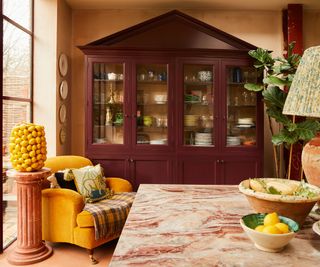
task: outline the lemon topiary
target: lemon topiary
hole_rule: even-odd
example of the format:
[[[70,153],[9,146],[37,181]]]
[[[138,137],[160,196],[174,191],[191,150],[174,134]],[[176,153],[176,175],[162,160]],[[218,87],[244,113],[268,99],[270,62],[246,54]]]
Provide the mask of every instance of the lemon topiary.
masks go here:
[[[9,147],[10,151],[10,160],[14,169],[18,171],[25,172],[37,171],[43,168],[47,153],[44,127],[33,123],[23,123],[14,127],[11,132],[10,139]]]

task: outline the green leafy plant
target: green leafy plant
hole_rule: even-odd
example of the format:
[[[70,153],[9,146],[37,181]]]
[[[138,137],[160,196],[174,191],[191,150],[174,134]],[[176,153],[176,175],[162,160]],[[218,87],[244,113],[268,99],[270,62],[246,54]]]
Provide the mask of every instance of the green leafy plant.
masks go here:
[[[260,83],[246,83],[245,88],[250,91],[261,92],[264,100],[269,121],[269,127],[272,137],[272,142],[274,146],[274,157],[276,168],[276,173],[279,178],[281,175],[281,167],[279,168],[280,151],[283,150],[276,147],[283,146],[288,149],[289,147],[298,142],[303,143],[309,140],[315,136],[316,132],[320,130],[320,124],[318,120],[307,118],[301,118],[297,123],[294,117],[282,113],[287,94],[300,61],[301,56],[293,53],[294,43],[293,41],[288,48],[287,57],[277,57],[273,58],[271,54],[268,50],[260,48],[249,51],[249,55],[255,59],[254,66],[259,74],[264,77]],[[273,121],[277,122],[277,127],[274,127]],[[289,167],[291,163],[289,162]]]

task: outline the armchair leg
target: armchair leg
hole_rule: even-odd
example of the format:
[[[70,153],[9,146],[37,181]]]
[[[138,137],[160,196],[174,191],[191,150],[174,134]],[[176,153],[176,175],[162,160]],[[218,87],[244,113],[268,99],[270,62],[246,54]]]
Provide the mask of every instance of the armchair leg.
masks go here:
[[[98,263],[98,262],[94,257],[93,255],[94,249],[87,249],[88,253],[89,253],[89,257],[91,261],[91,265],[92,263],[93,265]]]

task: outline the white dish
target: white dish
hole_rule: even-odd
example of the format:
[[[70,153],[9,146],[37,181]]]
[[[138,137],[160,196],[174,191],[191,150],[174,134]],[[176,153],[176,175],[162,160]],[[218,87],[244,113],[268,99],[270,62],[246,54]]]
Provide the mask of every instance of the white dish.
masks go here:
[[[314,223],[312,227],[313,231],[319,235],[320,235],[320,221],[318,221]]]
[[[253,123],[253,119],[251,118],[239,118],[238,121],[239,124],[252,124]]]
[[[68,60],[66,54],[62,53],[59,58],[59,71],[62,77],[66,76],[66,75],[68,71]]]
[[[239,124],[235,127],[240,128],[250,128],[256,126],[253,124]]]
[[[62,100],[65,100],[67,98],[68,94],[68,84],[66,80],[63,80],[60,85],[60,96]]]
[[[67,105],[63,104],[60,106],[59,113],[59,119],[61,123],[64,123],[66,120],[67,111],[66,106]]]

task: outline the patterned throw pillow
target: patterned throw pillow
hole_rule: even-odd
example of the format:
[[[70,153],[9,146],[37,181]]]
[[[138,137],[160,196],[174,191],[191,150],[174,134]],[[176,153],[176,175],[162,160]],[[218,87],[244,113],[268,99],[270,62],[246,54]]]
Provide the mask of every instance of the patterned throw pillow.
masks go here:
[[[99,163],[98,165],[94,166],[88,166],[83,168],[77,169],[72,170],[74,177],[76,186],[78,191],[81,195],[85,197],[87,202],[91,202],[100,200],[107,197],[106,185],[103,179],[103,172]]]
[[[58,184],[59,184],[60,188],[70,189],[76,191],[77,191],[77,189],[75,185],[75,183],[73,179],[71,180],[66,180],[65,178],[68,174],[66,175],[67,172],[65,171],[59,171],[54,174]]]

